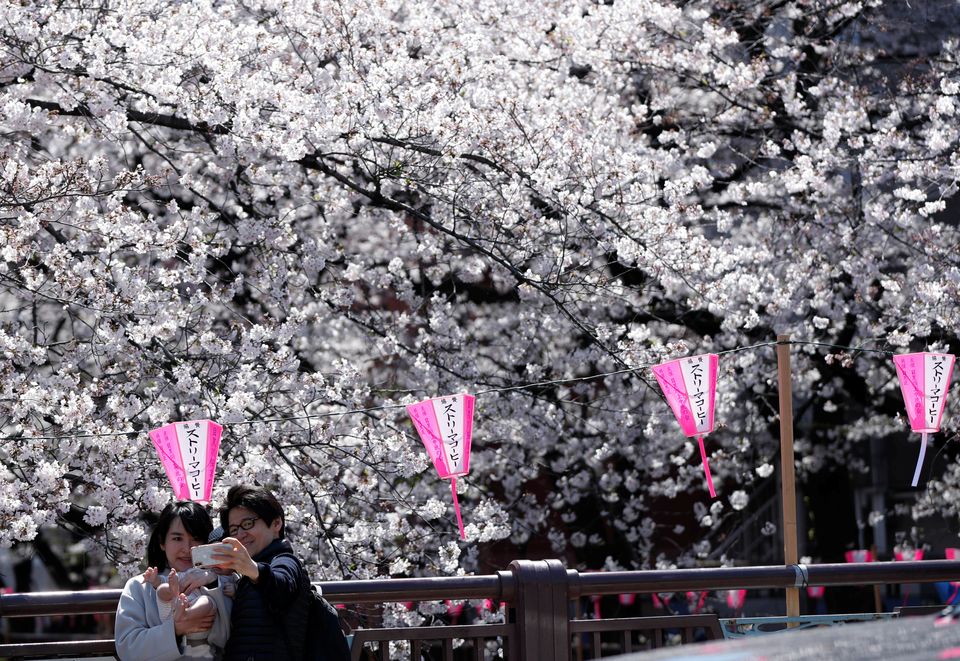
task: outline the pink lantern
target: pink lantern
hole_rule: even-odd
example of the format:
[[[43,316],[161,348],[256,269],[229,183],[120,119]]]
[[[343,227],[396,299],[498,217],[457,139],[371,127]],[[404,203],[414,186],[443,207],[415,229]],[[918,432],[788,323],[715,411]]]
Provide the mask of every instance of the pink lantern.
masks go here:
[[[847,563],[860,563],[873,562],[875,558],[873,552],[869,550],[859,549],[845,552],[845,558]]]
[[[686,595],[688,607],[691,613],[695,614],[701,612],[705,604],[708,593],[707,591],[700,591],[696,592],[692,591],[688,591]]]
[[[923,559],[924,553],[923,549],[907,549],[895,550],[894,556],[896,561],[919,561]],[[907,605],[910,595],[909,585],[904,585],[902,589],[903,595],[903,605]]]
[[[923,559],[924,555],[923,549],[904,549],[899,551],[895,551],[895,560],[900,561],[919,561]]]
[[[468,394],[459,394],[430,399],[406,407],[421,440],[426,448],[441,479],[450,479],[455,510],[461,538],[466,539],[457,495],[456,478],[467,474],[469,470],[469,459],[472,437],[473,415],[475,398]]]
[[[726,590],[726,601],[728,606],[735,611],[740,611],[743,607],[745,601],[746,589]]]
[[[946,559],[951,560],[960,560],[960,548],[945,548],[945,555]],[[960,591],[960,581],[952,581],[949,583]],[[948,603],[953,601],[953,598],[948,600]]]
[[[949,388],[955,357],[950,354],[925,353],[918,353],[898,355],[893,357],[912,431],[921,433],[921,446],[911,486],[917,486],[924,460],[929,434],[939,431],[940,425]]]
[[[715,499],[716,495],[702,436],[714,431],[714,407],[718,368],[718,356],[714,354],[705,354],[669,361],[653,367],[653,372],[685,435],[697,438],[708,489],[711,497]]]
[[[451,600],[445,600],[444,604],[447,608],[447,613],[451,618],[455,619],[459,618],[462,614],[464,610],[464,606],[463,602],[455,602]]]
[[[153,430],[149,433],[177,499],[209,503],[213,484],[222,430],[220,425],[210,420],[196,420],[198,421],[175,422]]]
[[[807,591],[808,597],[812,599],[820,599],[824,597],[825,591],[825,586],[808,586]]]

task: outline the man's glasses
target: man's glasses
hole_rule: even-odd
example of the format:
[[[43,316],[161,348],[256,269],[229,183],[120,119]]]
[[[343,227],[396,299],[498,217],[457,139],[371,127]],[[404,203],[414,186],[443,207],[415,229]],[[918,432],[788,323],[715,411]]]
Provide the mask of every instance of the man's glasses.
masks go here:
[[[256,522],[260,517],[254,517],[244,518],[238,524],[227,527],[227,532],[229,536],[235,536],[240,529],[244,530],[248,530],[252,529]]]

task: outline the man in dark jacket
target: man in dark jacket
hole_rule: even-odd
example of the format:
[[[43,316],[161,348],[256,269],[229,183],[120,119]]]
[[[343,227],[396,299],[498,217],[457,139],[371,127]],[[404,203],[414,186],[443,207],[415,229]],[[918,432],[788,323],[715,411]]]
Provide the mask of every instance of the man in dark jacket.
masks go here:
[[[285,537],[285,521],[282,507],[269,490],[238,484],[229,490],[226,503],[220,512],[221,523],[228,536],[222,541],[232,546],[214,554],[218,567],[231,569],[240,575],[234,600],[231,622],[231,634],[225,649],[223,661],[271,661],[288,660],[292,656],[290,643],[287,639],[281,621],[310,581]]]

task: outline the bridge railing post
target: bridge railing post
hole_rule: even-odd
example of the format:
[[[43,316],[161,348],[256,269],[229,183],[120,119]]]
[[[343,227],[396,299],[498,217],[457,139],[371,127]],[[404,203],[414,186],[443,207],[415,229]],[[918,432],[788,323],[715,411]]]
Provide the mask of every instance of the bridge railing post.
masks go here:
[[[516,600],[510,616],[517,629],[519,661],[536,661],[544,659],[564,661],[570,658],[569,607],[570,600],[568,576],[567,571],[559,560],[516,560],[510,563],[509,568],[514,575]]]

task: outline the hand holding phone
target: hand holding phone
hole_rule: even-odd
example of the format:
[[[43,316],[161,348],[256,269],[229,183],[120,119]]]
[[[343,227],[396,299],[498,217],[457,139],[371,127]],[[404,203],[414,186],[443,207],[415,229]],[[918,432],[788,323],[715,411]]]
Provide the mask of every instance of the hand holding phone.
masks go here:
[[[232,548],[230,544],[218,543],[195,546],[191,551],[193,565],[196,567],[212,567],[218,565],[213,556],[215,551],[223,552]]]

